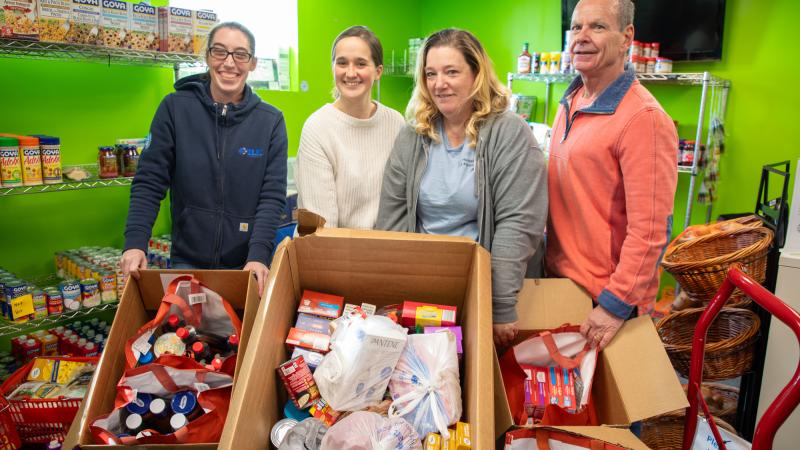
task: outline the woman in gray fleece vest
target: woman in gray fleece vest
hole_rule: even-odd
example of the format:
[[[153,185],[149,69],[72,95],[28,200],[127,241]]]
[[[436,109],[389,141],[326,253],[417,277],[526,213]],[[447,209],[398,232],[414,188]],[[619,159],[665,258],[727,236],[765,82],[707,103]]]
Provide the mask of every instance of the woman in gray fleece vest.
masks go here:
[[[504,348],[517,334],[516,300],[525,276],[540,276],[543,236],[548,209],[545,165],[543,155],[525,122],[508,110],[508,91],[497,79],[487,54],[477,39],[469,32],[456,29],[445,29],[431,35],[424,44],[416,72],[416,87],[407,111],[410,122],[398,136],[385,169],[376,228],[386,230],[467,236],[474,239],[491,253],[494,336],[495,344]]]

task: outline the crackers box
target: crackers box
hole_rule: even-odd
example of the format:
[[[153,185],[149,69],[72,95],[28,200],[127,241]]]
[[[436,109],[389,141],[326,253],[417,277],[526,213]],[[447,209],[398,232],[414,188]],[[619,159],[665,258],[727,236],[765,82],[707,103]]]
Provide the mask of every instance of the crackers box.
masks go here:
[[[72,8],[72,4],[71,0],[38,0],[38,13],[39,37],[41,41],[52,42],[66,42],[66,36],[70,27]]]
[[[322,293],[310,290],[304,290],[301,300],[298,306],[297,312],[311,314],[334,319],[339,318],[344,302],[344,298],[340,296]]]
[[[114,0],[102,0],[102,6],[100,44],[107,47],[118,48],[130,48],[131,10],[131,4],[124,1]]]
[[[37,17],[37,0],[0,0],[0,37],[7,38],[38,40],[39,36]]]
[[[151,50],[155,51],[159,49],[159,17],[157,8],[147,4],[141,3],[131,5],[130,22],[130,29],[129,44],[131,49],[142,50]]]
[[[101,0],[72,0],[72,4],[69,30],[66,35],[67,41],[71,43],[96,45],[99,44],[102,12]]]
[[[160,7],[158,11],[159,15],[159,32],[160,44],[159,48],[162,52],[185,53],[193,53],[193,11],[188,9],[173,7]]]
[[[203,10],[194,11],[193,18],[193,52],[198,55],[203,55],[208,47],[208,39],[210,32],[219,21],[218,20],[217,14],[212,11]]]

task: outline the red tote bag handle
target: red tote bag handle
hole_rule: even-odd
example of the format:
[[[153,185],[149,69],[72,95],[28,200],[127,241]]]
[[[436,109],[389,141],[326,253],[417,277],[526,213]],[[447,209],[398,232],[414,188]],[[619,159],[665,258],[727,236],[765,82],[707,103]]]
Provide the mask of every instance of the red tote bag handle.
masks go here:
[[[588,342],[578,354],[571,358],[565,356],[561,354],[550,331],[546,331],[539,334],[553,361],[563,368],[570,369],[578,368],[586,355],[590,349]]]

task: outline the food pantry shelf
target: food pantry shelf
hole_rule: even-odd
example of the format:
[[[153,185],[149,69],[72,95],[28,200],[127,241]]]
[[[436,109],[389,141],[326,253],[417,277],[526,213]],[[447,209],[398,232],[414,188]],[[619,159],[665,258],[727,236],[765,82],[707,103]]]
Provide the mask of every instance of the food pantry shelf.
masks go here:
[[[97,312],[116,309],[119,303],[110,303],[102,304],[95,307],[66,312],[59,314],[51,315],[23,323],[13,323],[5,321],[0,321],[0,338],[6,336],[22,333],[28,330],[42,327],[43,326],[52,325],[91,315]]]
[[[654,83],[692,85],[702,86],[704,79],[704,73],[640,73],[636,75],[639,82]],[[508,80],[521,80],[550,83],[570,83],[578,74],[528,74],[508,73]],[[709,77],[709,86],[729,87],[729,80],[722,79],[711,75]]]
[[[32,186],[6,187],[0,187],[0,197],[12,195],[33,194],[47,192],[63,191],[98,188],[116,186],[130,186],[133,179],[132,177],[120,177],[122,178],[104,179],[98,179],[75,182],[67,182],[55,184],[47,184]]]
[[[128,65],[150,65],[170,67],[180,64],[198,64],[203,62],[203,57],[199,55],[184,54],[113,48],[89,45],[53,43],[2,38],[0,42],[0,57],[81,61]]]

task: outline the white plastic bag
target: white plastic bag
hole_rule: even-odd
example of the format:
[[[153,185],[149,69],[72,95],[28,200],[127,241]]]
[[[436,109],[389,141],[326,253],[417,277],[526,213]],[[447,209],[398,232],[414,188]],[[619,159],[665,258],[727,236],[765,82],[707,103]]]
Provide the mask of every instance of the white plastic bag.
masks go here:
[[[691,450],[717,450],[720,448],[705,417],[698,416],[697,426]],[[718,426],[718,429],[726,447],[729,450],[750,450],[752,445],[742,438],[733,434]]]
[[[385,418],[376,413],[360,411],[351,414],[333,425],[324,436],[319,450],[422,450],[420,438],[410,424],[401,418]]]
[[[393,371],[406,343],[407,330],[386,317],[352,315],[338,319],[336,328],[331,338],[331,350],[323,359],[314,373],[314,379],[322,396],[335,411],[355,411],[376,405],[382,400]]]
[[[411,335],[396,367],[389,386],[392,396],[393,402],[389,412],[390,417],[402,417],[412,424],[418,435],[425,436],[431,432],[436,432],[445,437],[449,437],[447,426],[458,421],[462,412],[462,404],[457,355],[457,345],[455,335],[447,330],[435,333]]]

